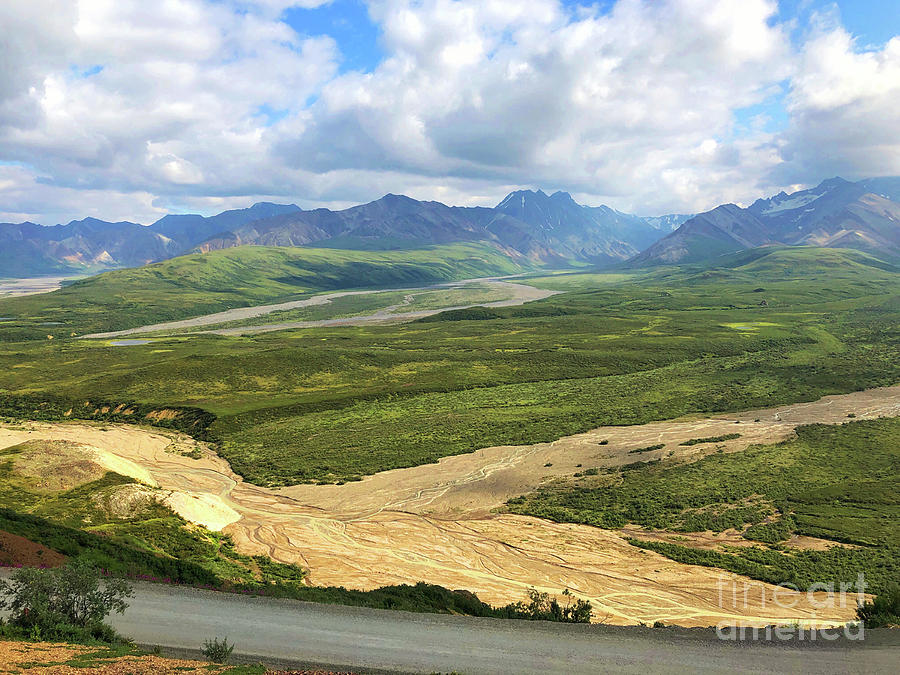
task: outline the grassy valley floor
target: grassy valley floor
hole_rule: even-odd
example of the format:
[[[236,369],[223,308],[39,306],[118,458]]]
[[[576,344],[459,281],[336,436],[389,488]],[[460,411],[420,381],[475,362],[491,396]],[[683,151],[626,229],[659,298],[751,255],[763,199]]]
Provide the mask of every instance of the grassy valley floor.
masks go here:
[[[217,443],[218,451],[248,480],[267,486],[354,480],[380,471],[413,466],[494,445],[539,443],[605,425],[637,424],[684,415],[753,408],[888,385],[900,381],[900,275],[861,254],[837,251],[775,249],[725,260],[721,268],[663,270],[600,282],[595,275],[559,275],[532,279],[529,283],[572,290],[525,306],[450,312],[407,325],[318,327],[244,337],[180,336],[127,347],[111,346],[108,341],[46,340],[3,342],[0,359],[0,412],[60,419],[68,417],[133,421],[117,412],[135,404],[154,410],[189,408],[209,414],[173,413],[174,419],[140,419],[166,423]]]
[[[898,474],[889,443],[879,450],[876,482],[816,446],[780,446],[798,425],[895,415],[893,399],[873,403],[871,389],[900,382],[900,272],[865,254],[838,250],[769,248],[721,257],[712,265],[610,274],[534,274],[527,283],[564,293],[522,306],[454,310],[402,325],[315,327],[249,336],[177,335],[130,346],[67,337],[72,332],[119,328],[284,299],[346,285],[366,266],[358,259],[334,260],[331,253],[254,250],[229,258],[193,256],[134,271],[110,273],[48,295],[0,301],[0,314],[22,319],[0,329],[0,415],[69,423],[51,427],[13,421],[5,427],[8,452],[0,461],[10,486],[0,529],[58,550],[63,541],[129,570],[211,584],[291,584],[309,568],[314,583],[373,588],[418,579],[474,590],[494,605],[522,599],[529,586],[557,594],[566,586],[595,603],[599,618],[622,623],[657,620],[707,625],[723,616],[710,597],[722,567],[769,582],[843,576],[857,567],[883,581],[896,574],[891,550],[859,534],[887,536],[896,507],[888,480]],[[44,486],[21,459],[33,441],[64,441],[104,451],[82,460],[107,470],[75,486]],[[419,253],[364,263],[384,267],[383,282],[438,280],[503,267],[478,246],[448,251],[436,268]],[[683,490],[661,505],[629,481],[688,471],[680,463],[696,460],[726,471],[707,496]],[[732,539],[760,542],[760,547],[689,547],[696,529],[724,529]],[[817,441],[852,454],[870,441],[852,437],[860,428],[880,439],[895,432],[849,424],[838,438]],[[122,503],[141,506],[134,466],[150,474],[153,489],[173,494],[133,511],[116,511]],[[847,543],[841,550],[798,554],[789,548],[792,536]],[[762,469],[773,461],[804,490],[793,503],[785,487]],[[757,465],[730,465],[751,442],[771,447]],[[807,403],[832,394],[857,397],[838,420],[834,403]],[[115,559],[107,545],[114,538],[129,540],[129,560]],[[770,476],[773,493],[740,475],[742,471]],[[509,506],[520,513],[491,516],[490,510],[521,496]],[[647,544],[630,545],[621,533],[640,539],[638,526],[648,531]],[[341,497],[360,489],[370,495],[355,503]],[[157,431],[117,426],[120,422],[154,425]],[[876,494],[875,502],[853,502],[861,494]],[[815,467],[817,456],[831,456],[828,466]],[[572,563],[561,573],[558,555]]]

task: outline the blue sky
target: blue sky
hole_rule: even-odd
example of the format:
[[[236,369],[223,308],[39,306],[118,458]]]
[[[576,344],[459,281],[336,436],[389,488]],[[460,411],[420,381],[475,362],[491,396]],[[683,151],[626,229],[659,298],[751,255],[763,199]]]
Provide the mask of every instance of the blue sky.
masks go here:
[[[702,211],[724,202],[748,203],[760,196],[799,189],[838,174],[850,179],[900,173],[900,2],[893,0],[600,0],[594,3],[561,0],[180,0],[173,2],[71,0],[6,0],[0,7],[4,30],[19,37],[0,46],[0,219],[52,223],[83,216],[150,222],[170,211],[211,213],[263,200],[339,208],[393,193],[463,205],[492,205],[517,188],[565,189],[582,202],[648,215]]]
[[[365,3],[360,0],[337,0],[314,9],[290,8],[284,11],[283,20],[299,34],[304,36],[327,35],[335,39],[341,48],[341,71],[356,70],[368,72],[374,69],[384,56],[378,44],[378,28],[371,20]]]
[[[340,68],[342,72],[351,71],[372,72],[385,56],[379,42],[379,27],[371,20],[366,4],[361,0],[335,0],[316,8],[288,8],[280,18],[302,36],[327,35],[335,39],[341,50]],[[880,48],[897,33],[900,26],[900,0],[779,0],[778,20],[795,26],[791,33],[794,44],[801,44],[810,30],[810,22],[816,14],[836,17],[857,39],[861,48]],[[789,119],[784,107],[787,82],[779,92],[768,97],[766,101],[734,111],[738,133],[765,119],[763,126],[765,130],[774,132],[786,128]],[[597,10],[606,14],[613,9],[616,0],[604,0],[592,3],[575,0],[563,0],[562,5],[576,15],[581,10]]]
[[[862,47],[879,47],[896,35],[900,24],[900,4],[895,0],[840,0],[836,2],[821,0],[780,0],[781,16],[787,19],[799,19],[800,26],[804,26],[813,12],[826,12],[836,7],[842,23],[850,32],[858,37]]]
[[[285,10],[282,19],[301,35],[329,35],[339,43],[343,54],[342,69],[372,71],[384,55],[378,44],[379,29],[370,18],[368,10],[363,0],[334,0],[329,3],[313,9],[291,8]],[[795,37],[798,41],[808,28],[809,20],[813,14],[836,11],[845,27],[858,38],[863,46],[881,46],[896,34],[900,25],[900,2],[892,0],[779,0],[779,20],[797,22]],[[615,0],[605,0],[595,3],[565,0],[562,4],[575,13],[581,8],[597,7],[606,12],[611,11]]]

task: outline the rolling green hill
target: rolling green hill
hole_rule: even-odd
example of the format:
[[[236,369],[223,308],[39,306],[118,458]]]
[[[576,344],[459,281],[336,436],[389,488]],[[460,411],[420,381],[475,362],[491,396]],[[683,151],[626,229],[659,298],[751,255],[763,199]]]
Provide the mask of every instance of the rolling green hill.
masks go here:
[[[363,474],[422,463],[492,445],[546,441],[602,425],[640,423],[682,415],[769,406],[900,381],[900,274],[869,264],[855,252],[768,249],[731,261],[732,268],[668,268],[641,275],[564,274],[532,279],[530,283],[570,289],[565,293],[521,306],[450,314],[455,320],[393,325],[319,327],[242,337],[200,335],[155,339],[144,345],[117,348],[98,340],[63,340],[5,343],[0,351],[0,396],[54,397],[63,413],[71,407],[65,400],[191,407],[216,416],[208,431],[237,472],[262,485],[343,480]]]
[[[459,279],[520,273],[524,268],[492,246],[474,243],[444,245],[405,251],[353,251],[326,249],[242,246],[203,254],[188,255],[139,268],[112,271],[76,282],[53,293],[0,300],[0,316],[10,318],[0,324],[0,340],[63,338],[71,335],[115,330],[190,317],[237,307],[285,301],[334,289],[423,285]]]

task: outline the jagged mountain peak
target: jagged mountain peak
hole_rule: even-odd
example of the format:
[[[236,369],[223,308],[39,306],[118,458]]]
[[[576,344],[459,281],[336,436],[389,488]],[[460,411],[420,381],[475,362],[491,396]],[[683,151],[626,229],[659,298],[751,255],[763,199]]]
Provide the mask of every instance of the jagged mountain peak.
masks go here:
[[[768,244],[809,245],[824,247],[850,247],[868,251],[891,258],[900,256],[900,205],[883,195],[872,194],[872,187],[882,187],[882,192],[892,194],[892,187],[900,185],[890,180],[871,179],[854,183],[838,176],[822,181],[816,187],[789,193],[782,191],[771,197],[757,200],[745,210],[733,204],[723,205],[688,220],[672,234],[660,240],[632,260],[633,264],[665,264],[705,260],[720,254]]]
[[[528,203],[545,203],[550,200],[565,198],[572,199],[568,193],[560,191],[556,191],[552,195],[548,195],[540,188],[536,190],[526,189],[517,190],[509,193],[495,208],[502,209],[518,202],[523,206]]]

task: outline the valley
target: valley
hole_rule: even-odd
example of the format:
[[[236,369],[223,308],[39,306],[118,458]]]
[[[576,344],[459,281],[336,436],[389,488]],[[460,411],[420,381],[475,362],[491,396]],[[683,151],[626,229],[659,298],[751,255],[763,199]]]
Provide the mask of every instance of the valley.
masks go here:
[[[397,673],[890,673],[900,654],[900,2],[849,0],[353,0],[183,0],[160,2],[2,0],[0,86],[0,673],[205,672],[238,675]]]
[[[538,289],[532,286],[494,279],[470,279],[461,281],[416,288],[350,291],[317,295],[310,298],[277,304],[239,308],[183,320],[139,327],[119,331],[82,335],[83,339],[105,339],[137,334],[158,333],[162,334],[204,332],[222,335],[241,335],[290,329],[340,325],[362,325],[367,323],[417,319],[449,310],[470,308],[474,306],[499,307],[514,306],[555,295],[556,291]],[[320,308],[325,318],[296,321],[284,321],[309,308]],[[334,302],[341,299],[351,299],[355,301],[349,316],[341,316],[341,303]],[[417,309],[428,304],[434,305],[432,309]],[[269,318],[269,322],[257,323],[263,317]]]
[[[198,460],[166,450],[178,437],[135,427],[31,423],[18,428],[0,427],[0,446],[11,446],[30,440],[71,442],[97,449],[104,468],[127,473],[168,493],[167,504],[188,521],[230,534],[241,553],[267,555],[278,561],[303,565],[312,584],[370,590],[387,584],[423,581],[469,590],[495,606],[518,601],[530,587],[555,594],[566,588],[593,603],[595,620],[610,624],[663,623],[687,626],[705,626],[724,620],[751,626],[797,620],[816,625],[839,624],[853,617],[854,606],[817,611],[800,592],[789,598],[790,610],[774,602],[774,586],[749,581],[750,606],[723,606],[718,595],[720,584],[737,577],[714,569],[680,564],[628,544],[624,536],[641,537],[640,531],[612,531],[583,525],[557,524],[536,518],[495,512],[508,499],[534,489],[556,477],[571,476],[579,465],[616,468],[634,460],[630,450],[653,441],[677,450],[670,463],[694,462],[704,451],[678,445],[687,440],[740,427],[742,439],[728,442],[726,453],[742,453],[749,445],[784,441],[801,424],[841,424],[851,412],[857,420],[900,416],[900,386],[820,399],[815,402],[709,418],[600,429],[545,444],[488,448],[472,454],[444,459],[438,464],[377,474],[361,481],[338,486],[300,486],[271,490],[248,484],[208,448]]]
[[[591,602],[595,622],[626,625],[658,622],[686,626],[786,623],[840,624],[854,617],[852,604],[822,612],[802,592],[815,581],[853,582],[863,570],[876,593],[896,575],[893,515],[897,487],[890,482],[898,408],[900,277],[891,265],[862,252],[805,247],[767,247],[722,256],[715,264],[621,271],[523,269],[478,247],[465,246],[379,254],[254,247],[232,249],[109,274],[52,293],[4,301],[3,311],[30,319],[8,327],[0,356],[0,433],[9,489],[0,492],[0,530],[65,555],[88,555],[109,570],[197,584],[372,606],[497,615],[535,589],[559,598],[564,590]],[[65,471],[85,471],[83,482],[50,488],[30,468],[31,457],[56,447]],[[717,593],[723,579],[752,587],[753,603],[723,608]],[[185,300],[175,324],[159,326],[160,302],[142,289]],[[772,603],[777,583],[797,583],[797,606],[789,610]],[[382,270],[376,288],[354,288],[358,265]],[[817,507],[816,480],[848,506]],[[71,306],[57,329],[41,325],[62,306]],[[426,285],[393,286],[397,277],[436,280]],[[836,472],[833,450],[857,458]],[[488,266],[494,277],[452,278]],[[446,588],[475,592],[472,602]],[[88,332],[102,322],[118,331]],[[792,497],[784,481],[804,487]],[[134,312],[117,309],[127,296]]]

